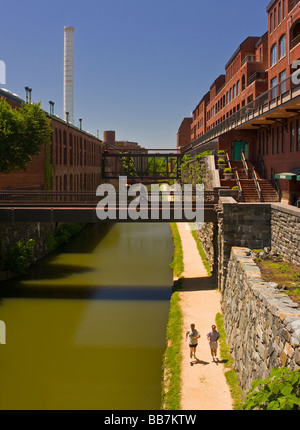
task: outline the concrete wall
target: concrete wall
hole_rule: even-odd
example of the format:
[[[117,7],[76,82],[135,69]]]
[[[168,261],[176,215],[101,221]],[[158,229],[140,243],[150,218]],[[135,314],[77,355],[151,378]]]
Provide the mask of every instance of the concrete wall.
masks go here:
[[[260,270],[253,260],[249,249],[243,248],[232,248],[225,288],[222,295],[222,309],[227,340],[234,360],[234,365],[242,390],[243,399],[245,400],[246,393],[251,387],[251,382],[255,379],[268,377],[272,368],[286,366],[292,370],[300,369],[300,310],[297,304],[284,294],[278,292],[274,284],[264,282],[261,278]]]

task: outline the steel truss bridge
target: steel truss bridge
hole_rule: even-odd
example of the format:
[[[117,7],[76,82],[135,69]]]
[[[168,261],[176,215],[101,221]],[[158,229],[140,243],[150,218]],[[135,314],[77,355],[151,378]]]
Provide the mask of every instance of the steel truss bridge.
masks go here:
[[[135,149],[119,149],[105,150],[102,155],[102,177],[107,180],[112,179],[117,179],[121,176],[127,176],[129,183],[141,181],[145,183],[154,182],[173,179],[176,180],[180,179],[180,168],[182,155],[176,150],[168,149],[145,149],[139,148]]]

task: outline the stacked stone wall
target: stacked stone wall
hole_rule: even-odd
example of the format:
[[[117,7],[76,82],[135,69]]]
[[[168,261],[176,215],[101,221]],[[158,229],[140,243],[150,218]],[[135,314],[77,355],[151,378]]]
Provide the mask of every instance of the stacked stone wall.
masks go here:
[[[297,265],[300,265],[300,209],[288,205],[278,204],[272,204],[271,209],[271,244],[272,250],[276,251],[285,259]]]
[[[263,282],[260,270],[252,258],[250,249],[233,247],[231,252],[225,288],[222,295],[222,310],[224,318],[224,325],[228,342],[234,362],[234,367],[237,373],[241,387],[244,401],[247,392],[251,387],[251,382],[255,379],[268,377],[272,368],[286,366],[291,370],[300,369],[300,310],[297,304],[284,294],[277,291],[276,284]]]

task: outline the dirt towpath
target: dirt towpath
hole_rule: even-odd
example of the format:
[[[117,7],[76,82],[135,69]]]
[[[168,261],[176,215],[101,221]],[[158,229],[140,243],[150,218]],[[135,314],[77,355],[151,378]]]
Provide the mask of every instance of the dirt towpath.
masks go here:
[[[221,361],[217,362],[213,362],[206,334],[211,330],[212,324],[215,324],[215,318],[217,313],[221,312],[220,299],[220,293],[216,290],[211,278],[208,276],[198,251],[196,243],[187,224],[178,222],[177,226],[181,237],[184,257],[184,278],[182,288],[180,294],[183,319],[182,348],[182,367],[181,410],[232,410],[232,400],[229,388],[224,375],[224,367]],[[192,367],[190,364],[188,341],[185,340],[185,333],[190,327],[191,323],[194,323],[201,336],[199,340],[196,355],[197,361]],[[217,356],[220,361],[219,349]]]

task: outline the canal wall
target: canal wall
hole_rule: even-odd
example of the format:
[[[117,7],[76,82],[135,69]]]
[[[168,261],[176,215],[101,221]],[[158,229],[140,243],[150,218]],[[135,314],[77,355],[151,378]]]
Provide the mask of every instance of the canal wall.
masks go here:
[[[288,296],[279,293],[275,284],[262,281],[260,270],[252,258],[250,249],[233,247],[228,266],[228,274],[222,296],[222,311],[227,339],[234,362],[234,368],[238,376],[244,400],[247,392],[251,387],[251,382],[255,379],[268,377],[272,368],[286,366],[291,370],[300,369],[300,308]]]
[[[27,259],[27,265],[32,264],[45,257],[56,248],[68,242],[71,237],[79,233],[85,225],[71,223],[71,224],[39,223],[41,222],[31,223],[25,222],[27,223],[0,223],[0,281],[4,281],[17,275],[13,268],[7,266],[14,266],[13,261],[9,261],[10,257],[8,255],[9,250],[20,242],[24,243],[24,244],[30,240],[34,240],[34,245],[30,254]],[[14,254],[14,258],[20,257],[18,250]]]
[[[33,239],[35,243],[32,254],[28,260],[31,264],[47,255],[49,251],[48,244],[48,237],[55,229],[55,225],[48,223],[0,223],[0,255],[3,265],[6,259],[9,248],[16,245],[20,241],[26,243],[28,240]],[[0,275],[0,280],[10,277],[10,273],[6,271]]]

